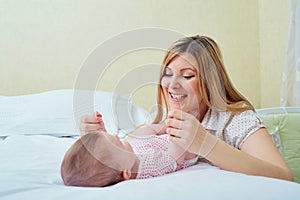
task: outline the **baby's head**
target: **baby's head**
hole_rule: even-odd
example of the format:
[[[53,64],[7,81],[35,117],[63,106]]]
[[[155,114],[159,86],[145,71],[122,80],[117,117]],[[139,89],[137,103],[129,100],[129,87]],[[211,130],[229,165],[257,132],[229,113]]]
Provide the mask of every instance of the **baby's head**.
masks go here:
[[[120,160],[118,154],[124,154],[122,148],[116,147],[110,139],[112,136],[106,133],[102,132],[103,133],[89,133],[84,135],[75,142],[67,152],[65,156],[61,165],[61,175],[65,185],[72,186],[102,187],[114,184],[127,179],[127,178],[124,174],[123,170],[129,167],[125,165],[122,159]]]

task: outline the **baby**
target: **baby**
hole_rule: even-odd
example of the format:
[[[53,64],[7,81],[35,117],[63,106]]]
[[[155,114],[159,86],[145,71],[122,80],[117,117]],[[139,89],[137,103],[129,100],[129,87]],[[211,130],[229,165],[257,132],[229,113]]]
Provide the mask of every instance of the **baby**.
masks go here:
[[[73,144],[67,152],[63,160],[61,167],[61,175],[65,185],[72,186],[102,187],[112,185],[125,180],[132,179],[142,179],[164,175],[193,165],[197,162],[198,157],[185,151],[178,146],[169,141],[169,135],[165,134],[160,135],[132,136],[127,140],[120,140],[117,135],[113,135],[103,131],[93,133],[88,133],[82,136]]]

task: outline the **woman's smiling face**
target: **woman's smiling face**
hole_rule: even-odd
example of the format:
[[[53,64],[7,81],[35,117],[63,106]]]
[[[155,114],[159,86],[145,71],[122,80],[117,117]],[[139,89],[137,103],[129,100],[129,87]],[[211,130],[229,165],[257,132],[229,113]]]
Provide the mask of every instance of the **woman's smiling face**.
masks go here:
[[[196,68],[197,63],[194,57],[187,53],[184,53],[177,56],[170,62],[168,66],[166,66],[161,80],[161,84],[167,104],[170,110],[175,109],[179,109],[185,112],[195,115],[199,115],[199,108],[202,101],[202,98],[200,93],[199,86],[198,72]]]

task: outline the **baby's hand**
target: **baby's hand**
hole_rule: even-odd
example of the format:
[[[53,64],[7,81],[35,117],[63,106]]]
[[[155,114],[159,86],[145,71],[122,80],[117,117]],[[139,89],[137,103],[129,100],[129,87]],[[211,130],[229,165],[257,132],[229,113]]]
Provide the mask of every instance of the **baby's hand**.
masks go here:
[[[106,129],[104,123],[102,119],[102,115],[100,113],[99,114],[97,110],[95,113],[96,117],[98,120],[100,126],[100,130],[106,132],[108,131]]]
[[[100,114],[96,111],[93,115],[86,115],[81,117],[80,122],[80,130],[82,134],[86,134],[86,133],[102,131],[107,132],[103,121],[102,119],[102,115]]]
[[[161,135],[166,134],[166,131],[167,127],[163,124],[148,124],[147,127],[151,129],[153,132],[153,134],[157,135]]]

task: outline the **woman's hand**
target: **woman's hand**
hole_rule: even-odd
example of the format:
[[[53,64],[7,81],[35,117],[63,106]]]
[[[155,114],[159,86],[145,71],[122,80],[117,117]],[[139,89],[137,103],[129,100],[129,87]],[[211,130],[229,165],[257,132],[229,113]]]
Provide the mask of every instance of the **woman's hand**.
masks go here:
[[[102,131],[107,132],[103,121],[102,119],[102,115],[97,112],[96,112],[92,115],[85,115],[80,118],[80,128],[81,134],[86,134],[86,133]]]
[[[215,144],[217,140],[217,138],[206,131],[199,121],[192,115],[187,113],[180,110],[173,110],[168,113],[167,119],[165,121],[167,128],[166,132],[170,135],[171,141],[178,145],[185,150],[192,153],[205,157],[211,150]]]

